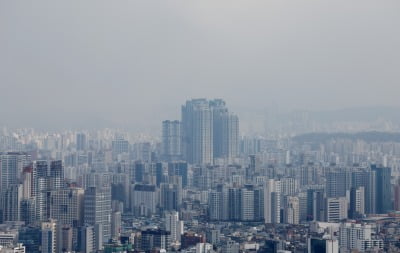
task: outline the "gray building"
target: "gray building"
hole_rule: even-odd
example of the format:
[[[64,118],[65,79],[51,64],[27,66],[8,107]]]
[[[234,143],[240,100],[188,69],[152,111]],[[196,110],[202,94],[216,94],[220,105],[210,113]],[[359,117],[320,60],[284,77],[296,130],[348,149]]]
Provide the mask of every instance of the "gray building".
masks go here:
[[[348,190],[347,184],[348,185],[350,181],[349,173],[345,171],[328,171],[326,175],[326,196],[329,197],[342,197],[346,196],[346,190]]]
[[[157,197],[158,193],[156,186],[154,185],[136,184],[132,186],[131,203],[131,209],[134,213],[135,215],[140,216],[149,216],[152,214],[156,213],[158,196]]]
[[[212,109],[213,115],[213,154],[214,158],[224,158],[230,160],[238,155],[239,143],[239,120],[237,116],[229,112],[224,101],[220,99],[216,99],[209,102]]]
[[[229,112],[223,100],[217,99],[209,101],[206,99],[192,99],[182,106],[182,124],[181,128],[182,138],[181,142],[184,159],[190,163],[195,164],[212,164],[215,158],[223,158],[229,161],[238,155],[239,143],[239,121],[237,116]]]
[[[393,209],[392,204],[392,199],[391,172],[391,168],[385,167],[383,167],[371,166],[372,171],[376,173],[375,186],[376,184],[376,213],[387,213],[391,210]]]
[[[142,231],[141,234],[141,249],[145,251],[149,251],[153,249],[165,249],[165,250],[169,249],[171,238],[171,233],[164,230],[157,230],[147,229],[149,230]]]
[[[128,153],[129,151],[129,142],[126,140],[121,136],[116,136],[114,140],[112,142],[112,153],[114,158],[118,156],[119,154]]]
[[[95,252],[96,248],[97,248],[96,245],[94,233],[94,227],[92,226],[87,225],[82,227],[81,227],[78,232],[78,248],[80,252],[85,252],[90,253]]]
[[[375,181],[376,176],[376,172],[371,170],[359,170],[357,171],[353,171],[352,174],[352,187],[356,189],[360,187],[364,187],[365,212],[365,213],[369,214],[377,212],[376,211],[376,179]]]
[[[173,211],[171,210],[179,211],[180,206],[182,202],[182,190],[181,185],[177,184],[161,183],[160,186],[160,206],[163,210],[168,211]]]
[[[2,218],[3,221],[20,221],[21,219],[20,210],[21,212],[21,204],[23,192],[22,185],[20,184],[16,184],[9,187],[1,193],[1,198],[0,200],[3,217]]]
[[[30,161],[30,155],[20,152],[8,152],[6,153],[0,153],[0,191],[6,190],[9,186],[17,184],[19,179],[22,174],[24,166],[27,166]]]
[[[76,136],[76,150],[78,151],[82,151],[86,150],[86,143],[87,145],[86,135],[83,133],[77,133]]]
[[[162,122],[162,158],[167,161],[173,161],[180,160],[182,157],[181,146],[181,123],[177,120],[172,121],[168,120],[166,120]]]
[[[205,99],[194,99],[186,102],[182,107],[182,145],[184,157],[191,164],[213,164],[213,123],[212,110],[210,107],[209,102]]]
[[[102,238],[105,243],[111,238],[111,210],[112,212],[111,203],[111,191],[110,187],[90,187],[85,190],[84,205],[84,223],[92,226],[101,225]]]
[[[51,197],[50,214],[51,218],[56,219],[62,225],[69,225],[71,226],[76,225],[81,226],[83,222],[83,212],[84,190],[81,188],[65,188],[51,191]]]

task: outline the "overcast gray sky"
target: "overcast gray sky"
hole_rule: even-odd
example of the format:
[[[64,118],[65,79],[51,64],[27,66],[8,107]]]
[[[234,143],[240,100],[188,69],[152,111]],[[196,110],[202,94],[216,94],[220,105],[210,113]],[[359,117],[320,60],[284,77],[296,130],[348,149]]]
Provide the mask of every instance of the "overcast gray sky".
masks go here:
[[[180,105],[187,99],[195,97],[224,98],[232,110],[242,114],[255,109],[277,107],[285,109],[310,109],[319,110],[361,106],[381,105],[400,106],[400,1],[338,0],[210,1],[47,1],[11,1],[0,1],[0,125],[21,124],[35,126],[61,124],[65,126],[114,124],[142,130],[152,128],[163,119],[180,117]]]

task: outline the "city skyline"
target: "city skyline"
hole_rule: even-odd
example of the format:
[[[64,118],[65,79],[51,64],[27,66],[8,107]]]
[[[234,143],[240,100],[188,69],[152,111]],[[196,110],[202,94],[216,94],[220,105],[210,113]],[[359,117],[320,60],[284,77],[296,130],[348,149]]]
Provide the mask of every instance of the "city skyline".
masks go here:
[[[305,253],[315,248],[330,247],[334,253],[357,249],[361,251],[372,250],[398,252],[397,235],[386,231],[390,228],[399,228],[400,194],[400,134],[380,132],[336,134],[316,133],[297,136],[279,136],[272,138],[238,135],[239,119],[229,111],[229,105],[220,99],[192,99],[183,103],[181,120],[165,120],[158,122],[163,129],[162,138],[151,141],[131,138],[121,131],[109,129],[98,131],[67,131],[50,134],[26,129],[0,134],[0,247],[16,249],[22,248],[29,252],[93,252],[125,249],[130,252],[134,249],[173,251],[179,249],[186,253],[251,253],[254,246],[259,253],[275,252],[279,249]],[[32,233],[40,234],[39,238],[33,237]],[[291,237],[285,237],[290,230]],[[348,236],[355,233],[359,236]]]
[[[400,35],[400,2],[396,0],[287,1],[283,0],[251,1],[236,0],[168,1],[37,0],[29,2],[0,0],[0,253],[329,253],[399,253],[400,249]]]
[[[376,2],[359,0],[351,2],[341,0],[330,3],[311,3],[302,0],[296,4],[273,0],[266,2],[233,3],[227,0],[217,3],[211,1],[182,5],[174,1],[166,3],[139,3],[124,1],[118,4],[91,1],[85,2],[54,3],[50,1],[37,1],[28,7],[15,1],[1,3],[0,29],[3,39],[0,43],[0,117],[11,126],[28,126],[57,129],[70,125],[74,128],[120,127],[141,131],[152,128],[155,133],[158,125],[153,116],[161,114],[168,118],[176,118],[177,101],[200,97],[223,97],[243,120],[243,130],[249,122],[259,121],[259,113],[247,120],[246,116],[260,110],[265,114],[265,109],[286,111],[296,109],[325,111],[356,107],[387,106],[400,107],[397,97],[399,80],[398,65],[399,51],[397,47],[400,37],[395,31],[400,21],[396,11],[399,6],[397,1]]]
[[[400,132],[400,108],[392,107],[356,107],[338,110],[322,111],[308,111],[298,110],[288,111],[262,110],[242,111],[241,113],[233,110],[241,119],[240,135],[260,135],[265,136],[269,134],[300,134],[316,132],[323,133],[336,133],[379,132]],[[116,122],[109,121],[102,119],[94,119],[89,116],[87,121],[81,121],[77,122],[66,119],[59,119],[53,123],[45,124],[41,121],[33,121],[29,118],[20,118],[12,117],[18,121],[6,120],[0,127],[11,129],[34,129],[38,131],[50,132],[56,132],[68,130],[81,131],[98,131],[104,129],[114,129],[131,134],[161,136],[162,127],[160,127],[159,120],[153,117],[150,121],[145,121],[143,117],[138,121],[143,123],[130,125],[120,121]],[[177,115],[171,117],[171,119],[179,119],[179,105],[169,113]]]

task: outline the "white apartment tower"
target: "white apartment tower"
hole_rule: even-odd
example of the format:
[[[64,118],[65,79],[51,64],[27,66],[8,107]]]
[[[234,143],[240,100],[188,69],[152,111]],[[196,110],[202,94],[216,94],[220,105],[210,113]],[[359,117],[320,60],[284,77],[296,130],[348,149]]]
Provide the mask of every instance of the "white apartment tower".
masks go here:
[[[284,212],[285,217],[284,218],[285,223],[290,224],[299,224],[300,206],[298,197],[288,196],[286,199],[285,207]]]
[[[355,206],[356,212],[358,212],[360,214],[365,214],[365,188],[363,187],[358,187],[360,188],[356,189],[355,196],[356,194],[355,202]]]
[[[183,221],[179,221],[179,213],[176,211],[166,211],[165,214],[165,230],[171,233],[171,243],[181,242],[181,236],[183,233]]]
[[[349,252],[353,250],[356,250],[360,252],[364,252],[368,250],[374,248],[379,250],[383,250],[383,241],[378,239],[373,239],[372,237],[373,229],[371,225],[367,224],[341,223],[339,230],[339,243],[341,252]]]
[[[54,220],[50,219],[50,220],[46,222],[42,222],[41,228],[42,230],[41,253],[56,253],[57,251],[57,236],[58,228],[56,220]]]
[[[281,187],[281,182],[273,179],[268,179],[270,180],[267,180],[264,186],[264,213],[265,223],[280,223],[280,209]]]
[[[339,222],[344,219],[346,219],[348,214],[348,208],[347,201],[346,197],[340,197],[336,198],[327,198],[326,203],[326,221],[329,222]]]

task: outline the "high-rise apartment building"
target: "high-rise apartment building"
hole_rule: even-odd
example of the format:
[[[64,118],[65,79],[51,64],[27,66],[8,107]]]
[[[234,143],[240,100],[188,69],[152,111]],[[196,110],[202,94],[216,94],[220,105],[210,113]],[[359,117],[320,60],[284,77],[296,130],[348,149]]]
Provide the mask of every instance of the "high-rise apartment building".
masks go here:
[[[364,170],[353,171],[352,174],[352,187],[356,189],[363,187],[364,189],[365,213],[370,214],[376,213],[376,172],[371,170],[364,169]]]
[[[101,230],[103,242],[107,242],[111,237],[111,214],[112,210],[111,205],[111,187],[99,187],[90,187],[85,190],[84,199],[84,223],[88,225],[94,226],[99,225],[101,226]]]
[[[222,158],[230,160],[238,155],[239,143],[239,121],[237,116],[229,112],[223,100],[217,99],[209,101],[205,99],[194,99],[186,102],[182,107],[182,124],[181,128],[182,138],[182,149],[184,157],[189,163],[196,164],[212,164],[215,158]]]
[[[2,218],[3,221],[20,221],[21,219],[21,205],[23,194],[23,188],[21,184],[16,184],[10,186],[0,194],[0,208],[2,212],[3,217]]]
[[[82,151],[86,150],[86,146],[87,142],[86,139],[86,135],[83,133],[77,133],[76,136],[76,150],[78,151]]]
[[[121,136],[116,136],[114,140],[112,142],[112,154],[115,158],[116,157],[120,154],[127,153],[129,152],[129,142],[126,140]]]
[[[9,186],[17,184],[23,172],[23,168],[29,164],[30,160],[30,155],[20,152],[9,152],[5,153],[0,153],[0,191],[6,190]]]
[[[216,99],[209,102],[212,109],[213,117],[213,154],[214,158],[225,158],[230,159],[235,157],[238,155],[239,143],[238,137],[239,135],[239,121],[237,116],[229,112],[224,101],[220,99]]]
[[[153,185],[136,184],[132,186],[132,191],[131,198],[132,196],[131,205],[131,210],[138,216],[151,216],[149,215],[156,213],[158,194],[157,188]]]
[[[167,211],[163,214],[165,214],[165,230],[171,234],[171,243],[180,242],[181,240],[181,234],[183,234],[183,221],[179,221],[179,213],[176,211]]]
[[[182,190],[181,185],[177,184],[161,183],[160,186],[160,208],[161,208],[166,211],[170,211],[172,210],[179,211],[180,206],[182,202]]]
[[[84,190],[81,188],[65,188],[51,191],[51,199],[50,214],[51,218],[58,220],[59,224],[62,225],[79,226],[83,225],[83,214]]]
[[[165,177],[164,172],[164,168],[163,163],[159,162],[154,164],[153,165],[153,174],[155,174],[156,178],[156,185],[158,186],[163,182],[164,182]]]
[[[292,196],[288,196],[285,201],[284,216],[284,223],[291,224],[299,224],[299,217],[300,213],[299,206],[299,198],[297,197]]]
[[[241,189],[240,190],[240,220],[245,221],[253,221],[254,219],[254,206],[255,208],[254,201],[254,191],[251,189],[243,188]]]
[[[187,186],[188,182],[188,164],[185,162],[181,161],[177,161],[175,162],[169,162],[168,165],[168,176],[180,176],[182,179],[182,187],[183,187]]]
[[[298,191],[299,187],[299,183],[297,179],[290,177],[280,178],[281,184],[281,194],[285,196],[287,195],[289,196],[293,196]]]
[[[60,189],[64,187],[64,168],[61,160],[56,160],[58,161],[51,161],[50,163],[49,188],[52,190]]]
[[[44,161],[40,160],[33,163],[33,169],[32,174],[33,178],[32,183],[33,185],[31,193],[35,200],[35,213],[36,219],[43,222],[50,218],[51,208],[51,191],[55,191],[64,187],[64,168],[61,160],[51,161],[49,166],[48,161]]]
[[[138,160],[144,162],[151,162],[152,160],[152,147],[150,142],[140,142],[138,143],[134,143],[131,152],[131,158],[135,160]]]
[[[29,165],[23,169],[22,178],[21,176],[21,181],[23,188],[23,198],[26,199],[33,197],[34,197],[34,190],[35,184],[34,182],[35,178],[35,174],[33,169],[33,165]]]
[[[171,236],[170,232],[168,232],[164,230],[157,230],[147,229],[149,230],[142,231],[141,234],[141,249],[145,251],[149,251],[153,249],[161,249],[168,250],[170,247],[170,241]]]
[[[61,226],[60,224],[61,228],[59,229],[60,235],[60,236],[58,239],[58,252],[72,252],[73,250],[73,230],[72,226],[68,225]]]
[[[122,223],[121,219],[122,219],[120,210],[115,212],[113,212],[111,218],[111,235],[113,239],[118,239],[120,235],[121,231]]]
[[[208,197],[210,219],[213,220],[245,221],[260,221],[264,219],[264,189],[253,185],[246,185],[240,188],[236,187],[226,189],[221,186],[219,189],[209,192]]]
[[[324,189],[320,187],[316,188],[307,190],[307,220],[320,221],[324,221],[325,219],[325,211],[326,207],[324,193]]]
[[[379,251],[383,249],[383,240],[373,239],[372,234],[374,233],[372,225],[366,224],[342,223],[339,230],[339,243],[341,252],[351,252],[355,251],[360,252],[365,252],[368,250],[376,249],[375,250]]]
[[[41,252],[46,253],[56,253],[57,251],[57,244],[58,230],[58,225],[56,220],[50,220],[46,222],[42,222],[41,226],[42,230],[41,243]]]
[[[317,183],[316,182],[317,172],[317,168],[312,164],[307,164],[309,165],[305,165],[301,166],[299,171],[300,175],[299,176],[300,178],[299,182],[301,186],[304,186]]]
[[[307,253],[317,253],[321,252],[330,253],[339,253],[339,244],[338,240],[334,238],[329,237],[327,238],[308,238],[308,243],[307,247],[308,249]]]
[[[95,252],[96,248],[97,249],[101,247],[96,247],[96,244],[94,232],[94,228],[93,226],[85,225],[78,230],[78,239],[77,237],[78,243],[78,248],[80,252],[86,252],[90,253]]]
[[[177,120],[172,121],[168,120],[166,120],[162,122],[162,156],[164,160],[168,161],[172,161],[179,160],[182,158],[181,146],[181,123]]]
[[[339,222],[344,219],[347,219],[348,212],[348,208],[347,201],[346,197],[340,197],[336,198],[327,198],[326,203],[326,221],[329,222]]]
[[[22,199],[20,206],[22,207],[20,209],[21,221],[25,222],[26,225],[30,225],[35,223],[37,221],[36,218],[35,199],[36,198],[31,198],[27,199]]]
[[[224,204],[223,192],[217,191],[213,191],[209,192],[208,198],[209,216],[210,220],[223,220],[223,202]]]
[[[392,193],[391,178],[391,168],[385,167],[378,167],[373,165],[371,168],[376,174],[376,213],[387,213],[391,210],[393,209],[392,204],[391,191]]]
[[[364,187],[354,188],[353,186],[350,191],[350,202],[349,215],[354,219],[358,218],[365,214],[365,192]]]
[[[349,182],[349,173],[345,171],[331,171],[326,173],[326,196],[329,197],[345,197],[346,195],[346,190],[348,189],[347,185]]]
[[[394,210],[396,211],[400,211],[400,179],[398,179],[397,178],[396,183],[394,187]]]
[[[194,99],[186,102],[182,107],[182,143],[184,158],[191,164],[213,164],[213,123],[212,110],[210,107],[209,102],[205,99]]]
[[[36,220],[41,221],[45,221],[50,217],[47,203],[49,202],[48,195],[49,190],[48,175],[48,161],[35,161],[33,164],[34,183],[33,194],[35,198],[35,212]]]
[[[264,213],[265,223],[280,223],[280,211],[281,207],[280,203],[281,195],[281,182],[273,179],[268,179],[270,180],[267,180],[264,186]]]

